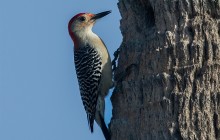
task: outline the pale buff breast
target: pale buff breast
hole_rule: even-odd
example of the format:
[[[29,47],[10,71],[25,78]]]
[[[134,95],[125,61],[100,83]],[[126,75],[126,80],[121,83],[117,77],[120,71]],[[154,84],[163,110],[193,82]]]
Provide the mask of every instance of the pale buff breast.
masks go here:
[[[101,95],[106,96],[108,92],[108,91],[112,86],[113,82],[112,81],[112,66],[110,56],[106,47],[102,40],[95,34],[93,34],[92,37],[90,35],[91,40],[89,40],[89,44],[93,44],[92,48],[93,47],[97,49],[97,50],[100,54],[102,58],[102,74],[100,84],[100,89]]]

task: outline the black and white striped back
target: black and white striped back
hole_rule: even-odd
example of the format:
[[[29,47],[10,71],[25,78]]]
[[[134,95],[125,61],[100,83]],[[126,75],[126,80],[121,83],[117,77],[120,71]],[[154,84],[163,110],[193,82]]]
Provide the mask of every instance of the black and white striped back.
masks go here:
[[[96,107],[98,95],[99,86],[101,77],[101,67],[102,63],[101,58],[96,49],[88,45],[84,47],[80,47],[79,49],[74,50],[74,55],[75,67],[77,75],[79,85],[80,89],[80,92],[83,103],[85,109],[87,114],[87,118],[90,126],[91,132],[93,132],[93,127],[96,109]]]

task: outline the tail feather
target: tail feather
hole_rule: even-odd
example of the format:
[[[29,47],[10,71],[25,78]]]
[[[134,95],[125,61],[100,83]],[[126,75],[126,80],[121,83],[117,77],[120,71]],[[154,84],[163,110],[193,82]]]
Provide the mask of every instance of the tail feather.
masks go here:
[[[101,129],[103,133],[106,140],[110,140],[111,138],[111,136],[107,127],[104,121],[104,118],[100,115],[102,114],[99,114],[101,122]]]
[[[89,115],[87,117],[89,125],[91,132],[92,134],[94,130],[94,128],[93,130],[94,122],[94,117],[93,117]]]

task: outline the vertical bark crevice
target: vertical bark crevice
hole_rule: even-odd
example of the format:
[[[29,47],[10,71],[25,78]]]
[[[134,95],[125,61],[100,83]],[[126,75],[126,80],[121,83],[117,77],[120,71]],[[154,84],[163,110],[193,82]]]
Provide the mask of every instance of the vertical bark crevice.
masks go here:
[[[219,134],[218,121],[218,115],[215,113],[213,116],[213,122],[215,134],[215,137],[216,139],[219,138]]]

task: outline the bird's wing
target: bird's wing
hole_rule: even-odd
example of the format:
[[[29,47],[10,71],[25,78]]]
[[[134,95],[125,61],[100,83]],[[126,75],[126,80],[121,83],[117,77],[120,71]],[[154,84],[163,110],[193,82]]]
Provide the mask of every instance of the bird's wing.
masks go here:
[[[76,50],[74,50],[74,58],[76,71],[79,85],[80,89],[80,92],[84,107],[86,111],[87,115],[88,122],[90,126],[91,132],[93,132],[93,127],[96,109],[97,100],[98,96],[99,85],[101,77],[101,65],[102,63],[101,58],[97,51],[97,50],[92,47],[86,46],[87,47],[80,48]]]

